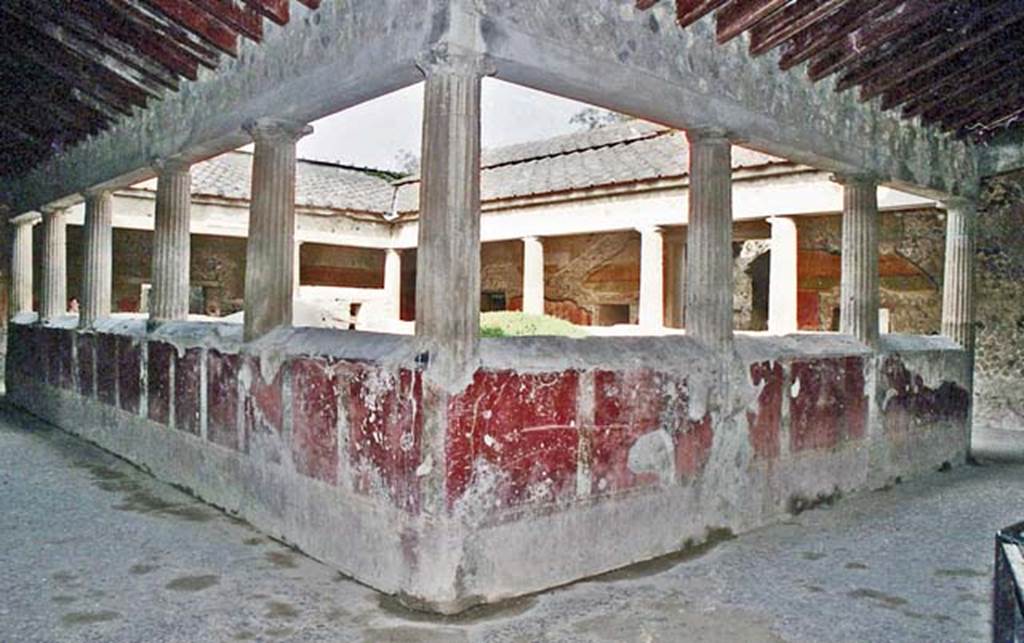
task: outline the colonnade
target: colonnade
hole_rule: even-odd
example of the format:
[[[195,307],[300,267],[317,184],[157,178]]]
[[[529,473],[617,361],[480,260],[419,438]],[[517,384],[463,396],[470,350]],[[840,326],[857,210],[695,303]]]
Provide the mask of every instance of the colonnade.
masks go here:
[[[435,368],[446,377],[456,377],[477,361],[479,338],[480,242],[480,80],[489,72],[485,60],[444,51],[420,62],[425,91],[416,299],[416,335]],[[638,320],[641,328],[660,329],[666,317],[685,322],[688,334],[717,351],[730,352],[733,342],[733,237],[731,141],[726,131],[706,129],[689,131],[689,212],[685,242],[670,245],[661,227],[638,228],[642,245]],[[276,328],[292,324],[292,302],[299,284],[299,244],[295,238],[296,141],[312,131],[307,124],[267,118],[253,122],[245,129],[255,143],[245,281],[245,340],[255,340]],[[835,176],[844,189],[840,331],[874,347],[879,339],[879,279],[877,179],[868,175]],[[151,321],[158,322],[187,319],[189,299],[190,164],[174,158],[156,162],[158,176],[153,243]],[[53,208],[15,217],[11,266],[12,314],[32,309],[32,227],[42,221],[43,253],[38,307],[43,322],[66,313],[66,210]],[[974,207],[969,201],[949,201],[942,331],[968,349],[973,349],[973,289]],[[87,327],[111,313],[111,191],[98,190],[87,193],[80,326]],[[771,218],[770,333],[781,334],[797,331],[797,227],[792,218]],[[544,239],[526,236],[523,241],[523,311],[536,314],[544,313]],[[397,320],[400,311],[402,255],[398,249],[385,250],[384,287],[388,315]],[[670,266],[671,297],[665,298],[666,259]]]

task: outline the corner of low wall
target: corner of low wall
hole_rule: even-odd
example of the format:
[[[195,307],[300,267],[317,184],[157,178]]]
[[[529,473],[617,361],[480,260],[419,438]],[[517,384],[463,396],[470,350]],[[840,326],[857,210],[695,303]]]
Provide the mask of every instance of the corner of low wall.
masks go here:
[[[244,346],[235,327],[215,324],[169,324],[147,334],[144,322],[107,323],[88,331],[18,322],[9,326],[11,350],[7,380],[9,401],[146,469],[159,478],[187,488],[201,498],[247,520],[264,531],[385,592],[398,593],[415,584],[420,558],[435,557],[440,537],[424,507],[420,481],[422,425],[422,379],[404,339],[384,337],[368,342],[364,333],[360,345],[311,329],[281,331],[260,342]],[[444,577],[443,561],[424,562]]]
[[[844,336],[740,337],[731,359],[722,359],[689,337],[484,340],[481,365],[464,388],[453,393],[431,387],[410,338],[348,331],[282,330],[252,344],[242,344],[237,326],[172,323],[149,333],[141,322],[108,322],[92,332],[20,322],[9,325],[8,396],[14,403],[142,466],[368,584],[419,608],[447,613],[558,585],[687,548],[725,533],[742,532],[845,495],[966,459],[970,417],[966,353],[942,338],[885,338],[877,353]]]

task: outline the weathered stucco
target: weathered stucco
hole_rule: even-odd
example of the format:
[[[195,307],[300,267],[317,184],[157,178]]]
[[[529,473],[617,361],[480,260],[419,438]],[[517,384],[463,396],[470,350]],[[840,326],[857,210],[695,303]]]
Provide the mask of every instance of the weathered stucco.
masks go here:
[[[720,47],[715,41],[711,16],[681,31],[676,25],[673,3],[663,2],[646,12],[637,10],[632,0],[541,0],[524,4],[513,0],[465,0],[454,4],[479,14],[487,52],[496,62],[498,77],[684,129],[704,127],[723,128],[745,145],[826,170],[868,172],[879,176],[882,182],[930,194],[974,193],[978,187],[975,153],[971,146],[913,121],[900,119],[898,111],[881,112],[877,103],[860,103],[856,92],[834,93],[834,80],[812,84],[798,68],[789,73],[779,72],[776,53],[753,59],[748,53],[746,36]]]
[[[1021,391],[1021,382],[1024,377],[1024,228],[1024,173],[1018,172],[989,178],[985,181],[978,211],[976,257],[976,319],[975,422],[981,426],[1012,430],[1020,430],[1024,419],[1024,395]]]
[[[415,57],[438,38],[446,9],[446,1],[429,0],[421,10],[411,11],[403,0],[327,0],[314,12],[292,3],[293,18],[285,28],[268,25],[262,43],[242,42],[236,59],[225,59],[216,71],[202,71],[198,81],[189,83],[134,116],[120,120],[111,129],[59,154],[25,176],[10,177],[0,185],[0,192],[13,213],[21,213],[58,200],[77,200],[75,195],[92,186],[124,187],[153,175],[153,159],[180,156],[193,162],[250,143],[241,126],[255,118],[274,117],[307,122],[413,83],[422,78],[414,65]]]
[[[480,364],[468,386],[449,394],[421,376],[430,356],[420,355],[409,337],[307,329],[277,331],[255,343],[242,344],[238,326],[172,322],[147,335],[144,320],[104,319],[94,331],[78,331],[71,316],[42,327],[30,313],[10,324],[12,351],[6,379],[11,401],[138,464],[384,592],[398,594],[409,605],[446,612],[539,590],[685,548],[723,530],[745,531],[844,493],[884,486],[895,478],[965,460],[968,444],[965,354],[944,338],[885,337],[877,354],[845,336],[737,337],[735,355],[726,359],[687,337],[594,339],[516,338],[483,341]]]
[[[831,171],[874,173],[887,183],[930,195],[973,194],[977,188],[978,164],[972,146],[857,100],[855,92],[833,93],[833,81],[812,84],[799,73],[779,73],[774,54],[754,59],[747,55],[745,37],[721,47],[715,44],[710,18],[682,30],[677,28],[668,2],[643,13],[629,0],[516,2],[512,0],[429,0],[424,10],[410,11],[402,0],[326,0],[314,13],[293,5],[296,16],[286,28],[269,27],[262,43],[243,43],[238,56],[137,114],[21,176],[8,177],[0,187],[0,192],[14,215],[54,202],[78,201],[77,195],[89,187],[124,187],[151,175],[154,158],[180,157],[195,162],[250,142],[241,127],[255,118],[272,117],[308,122],[415,82],[421,78],[415,59],[440,43],[489,56],[500,78],[682,128],[723,127],[739,142],[799,162]]]

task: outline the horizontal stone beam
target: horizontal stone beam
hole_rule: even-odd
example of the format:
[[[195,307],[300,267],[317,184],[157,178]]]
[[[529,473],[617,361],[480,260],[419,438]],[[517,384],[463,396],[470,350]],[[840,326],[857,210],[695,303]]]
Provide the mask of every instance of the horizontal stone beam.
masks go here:
[[[980,174],[984,177],[994,176],[1024,169],[1024,132],[1019,131],[1011,134],[1004,135],[984,144],[979,146],[980,160]]]
[[[499,78],[683,129],[722,128],[743,145],[832,172],[869,173],[879,177],[881,183],[934,198],[977,191],[977,158],[972,146],[915,121],[899,119],[898,111],[882,112],[876,102],[860,103],[856,92],[835,93],[833,79],[812,84],[800,68],[785,73],[778,69],[778,53],[754,58],[748,54],[746,36],[718,46],[711,16],[681,30],[676,23],[673,3],[662,3],[645,12],[624,0],[481,0],[474,4],[453,0],[461,12],[477,13],[483,47],[494,63]]]
[[[295,5],[291,22],[285,27],[268,26],[263,43],[244,42],[236,59],[225,58],[218,69],[152,103],[150,107],[118,122],[111,129],[59,154],[25,175],[9,177],[0,182],[0,197],[14,216],[47,205],[69,205],[81,200],[80,192],[93,187],[120,188],[154,176],[151,166],[155,158],[179,158],[195,162],[251,142],[241,127],[253,119],[269,116],[309,122],[419,81],[421,77],[414,64],[416,57],[436,42],[446,22],[447,0],[429,0],[424,7],[411,12],[405,0],[328,0],[315,12]]]

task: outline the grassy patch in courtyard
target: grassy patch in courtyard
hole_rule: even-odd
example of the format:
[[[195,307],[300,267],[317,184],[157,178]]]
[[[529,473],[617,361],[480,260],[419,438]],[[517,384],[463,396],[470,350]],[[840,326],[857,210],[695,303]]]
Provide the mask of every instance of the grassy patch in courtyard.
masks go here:
[[[581,328],[561,319],[545,315],[534,315],[511,311],[481,313],[481,337],[537,336],[558,336],[578,338],[584,337],[588,334]]]

